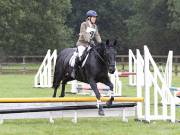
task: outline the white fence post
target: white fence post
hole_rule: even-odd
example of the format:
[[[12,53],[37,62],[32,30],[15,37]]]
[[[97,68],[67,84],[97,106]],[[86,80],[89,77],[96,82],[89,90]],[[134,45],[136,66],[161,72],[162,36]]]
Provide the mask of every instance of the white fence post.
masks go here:
[[[169,51],[169,52],[166,64],[164,77],[167,85],[169,89],[170,87],[171,89],[172,77],[172,65],[173,55],[173,51]],[[170,96],[169,98],[167,91],[165,94],[166,99],[168,104],[170,104],[171,100],[170,102]],[[172,93],[174,93],[173,91]]]
[[[122,84],[119,78],[119,76],[117,68],[115,66],[116,70],[113,75],[112,73],[110,76],[110,77],[112,84],[113,82],[114,88],[114,92],[115,96],[121,96],[122,94]]]
[[[136,64],[136,58],[131,49],[129,49],[129,56],[128,54],[129,60],[129,73],[135,73],[136,71],[136,67],[137,69]],[[129,85],[131,86],[135,86],[136,84],[136,77],[134,75],[130,75],[128,76],[129,80]]]
[[[145,120],[149,122],[150,122],[150,90],[149,83],[151,83],[151,81],[149,75],[149,55],[148,50],[145,46],[144,48],[144,83],[145,93],[144,91],[145,98],[144,96],[145,100]]]
[[[136,96],[138,97],[142,97],[142,89],[141,82],[142,78],[141,74],[143,74],[140,72],[143,72],[143,67],[140,60],[141,55],[139,50],[136,50],[136,54],[137,58],[136,65],[137,69],[136,67],[136,92],[137,90]],[[141,119],[142,117],[142,103],[140,102],[137,103],[136,115],[137,119]]]
[[[78,81],[77,80],[73,80],[72,82],[71,80],[71,93],[78,93],[78,87],[77,89],[78,85]]]
[[[53,75],[56,63],[57,55],[57,50],[54,50],[54,51],[50,57],[49,58],[49,63],[48,61],[49,66],[48,71],[48,87],[52,87],[52,80],[53,82],[52,78],[54,74]]]
[[[169,88],[170,86],[171,88],[172,78],[172,64],[173,60],[172,62],[173,58],[173,51],[169,51],[169,52],[166,64],[165,71],[165,76],[166,82]]]

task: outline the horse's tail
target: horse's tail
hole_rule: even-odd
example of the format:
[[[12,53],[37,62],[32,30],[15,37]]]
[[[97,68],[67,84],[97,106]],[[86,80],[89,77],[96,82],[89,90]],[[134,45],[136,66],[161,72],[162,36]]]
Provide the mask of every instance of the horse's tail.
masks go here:
[[[55,89],[59,87],[60,83],[64,76],[67,69],[66,68],[69,63],[69,60],[73,54],[73,52],[76,50],[72,48],[65,48],[67,49],[63,49],[58,56],[56,62],[55,68],[53,82],[53,86],[51,86]]]
[[[60,82],[62,79],[62,69],[63,71],[60,59],[60,58],[59,56],[56,60],[56,63],[54,73],[53,80],[53,84],[52,88],[57,89],[59,87],[60,83]]]

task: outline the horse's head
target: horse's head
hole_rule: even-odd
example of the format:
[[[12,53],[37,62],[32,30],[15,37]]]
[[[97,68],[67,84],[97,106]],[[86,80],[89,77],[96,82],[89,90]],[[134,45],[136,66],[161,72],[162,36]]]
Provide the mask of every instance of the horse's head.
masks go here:
[[[105,49],[105,53],[108,64],[108,67],[109,73],[113,74],[115,71],[116,56],[117,52],[116,51],[116,45],[117,41],[116,40],[112,43],[111,44],[109,40],[106,41]]]

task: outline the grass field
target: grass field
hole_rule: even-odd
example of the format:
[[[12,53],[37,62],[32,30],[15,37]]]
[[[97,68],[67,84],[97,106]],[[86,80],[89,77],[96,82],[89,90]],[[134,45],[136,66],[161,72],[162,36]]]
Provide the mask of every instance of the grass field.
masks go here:
[[[180,134],[180,123],[173,124],[168,122],[160,121],[156,121],[149,123],[151,124],[147,124],[140,122],[135,122],[132,117],[127,124],[123,122],[118,117],[116,118],[79,118],[77,124],[73,124],[70,119],[66,118],[60,119],[56,119],[54,124],[50,124],[47,119],[42,119],[20,120],[7,120],[4,124],[0,125],[0,135],[77,135],[81,134],[86,135],[132,135],[136,134],[141,135],[176,135]],[[45,89],[33,88],[34,75],[0,75],[0,97],[51,97],[53,90],[51,89]],[[135,88],[127,86],[127,78],[122,79],[123,83],[123,96],[135,96]],[[180,86],[180,77],[173,77],[173,86]],[[180,108],[177,111],[178,118],[180,118]],[[67,94],[67,96],[75,96],[73,95]]]

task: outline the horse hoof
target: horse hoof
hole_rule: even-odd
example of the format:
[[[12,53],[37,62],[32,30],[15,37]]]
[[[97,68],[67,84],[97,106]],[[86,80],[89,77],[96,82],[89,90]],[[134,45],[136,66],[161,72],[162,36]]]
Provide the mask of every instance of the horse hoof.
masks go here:
[[[111,107],[112,105],[112,101],[110,100],[106,102],[107,107]]]
[[[99,108],[98,113],[100,116],[104,116],[105,114],[104,113],[103,106],[100,105]]]
[[[114,97],[110,97],[112,98],[110,100],[106,102],[107,107],[111,107],[113,103],[114,99]]]
[[[105,115],[104,110],[99,110],[98,113],[100,116],[104,116]]]

